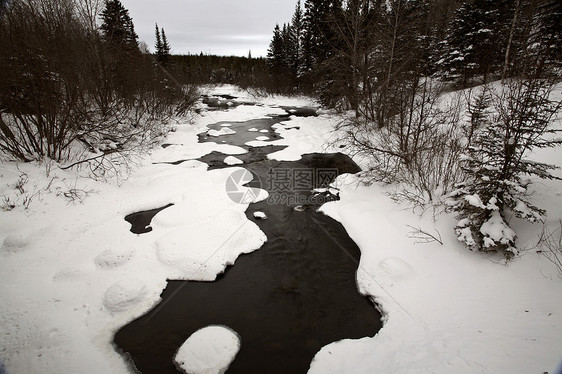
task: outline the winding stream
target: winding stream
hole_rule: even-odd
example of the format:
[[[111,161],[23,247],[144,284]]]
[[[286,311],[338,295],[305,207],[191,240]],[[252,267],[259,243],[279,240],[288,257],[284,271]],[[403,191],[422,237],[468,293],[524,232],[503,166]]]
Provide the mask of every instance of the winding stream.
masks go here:
[[[230,267],[213,282],[175,281],[171,279],[162,294],[162,302],[151,311],[120,329],[114,337],[115,344],[130,357],[136,368],[142,373],[178,373],[172,360],[177,350],[192,333],[209,325],[225,325],[237,332],[241,339],[241,348],[227,373],[306,373],[315,354],[324,346],[332,342],[348,338],[352,339],[375,335],[382,326],[381,317],[370,300],[358,293],[355,277],[360,256],[359,249],[339,223],[315,210],[325,201],[338,198],[328,193],[312,194],[311,187],[325,187],[337,174],[359,172],[358,167],[344,154],[309,154],[294,162],[268,161],[267,154],[283,148],[275,146],[253,148],[243,144],[265,133],[272,140],[279,137],[270,127],[274,124],[288,119],[285,115],[271,118],[241,122],[229,122],[236,134],[220,136],[220,140],[249,149],[247,154],[236,156],[244,162],[244,167],[257,177],[252,183],[270,192],[269,200],[250,205],[246,213],[248,219],[254,221],[267,236],[268,240],[258,251],[238,257],[234,266]],[[311,177],[301,189],[294,185],[280,193],[279,178],[300,171]],[[210,169],[228,167],[223,161],[226,155],[214,152],[200,159],[208,164]],[[138,227],[149,228],[151,216],[140,223]],[[254,218],[255,211],[264,212],[268,219]],[[200,142],[218,140],[201,135]],[[221,123],[209,127],[219,130]],[[251,127],[265,132],[250,132]]]

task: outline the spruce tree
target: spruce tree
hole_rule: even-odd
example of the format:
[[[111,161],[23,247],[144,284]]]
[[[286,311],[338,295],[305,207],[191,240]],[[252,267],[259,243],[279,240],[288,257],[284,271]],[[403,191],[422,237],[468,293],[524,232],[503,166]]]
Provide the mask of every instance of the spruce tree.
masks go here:
[[[302,57],[303,51],[302,42],[304,29],[303,20],[303,14],[300,0],[298,0],[291,22],[291,26],[289,38],[289,42],[291,51],[289,58],[289,67],[295,81],[298,82],[298,78],[299,72],[301,68],[302,62]]]
[[[560,108],[560,102],[554,102],[549,99],[552,86],[542,79],[512,81],[509,85],[502,86],[491,101],[484,92],[476,101],[471,114],[471,127],[474,131],[472,140],[461,162],[468,180],[458,185],[458,189],[451,194],[451,205],[459,214],[459,221],[455,230],[460,240],[473,250],[490,251],[499,251],[510,257],[518,252],[515,246],[516,233],[510,228],[506,218],[506,212],[510,211],[518,217],[534,222],[540,221],[546,212],[533,205],[529,198],[530,176],[546,179],[559,179],[550,173],[556,166],[529,160],[524,157],[537,148],[553,147],[562,144],[562,140],[547,135],[557,132],[549,126],[552,118]]]
[[[483,76],[484,82],[488,79],[488,75],[498,71],[504,64],[505,56],[511,23],[514,16],[515,9],[509,0],[476,0],[472,2],[465,1],[456,12],[447,36],[445,56],[438,62],[443,77],[449,80],[458,82],[463,86],[467,85],[470,79],[478,75]]]
[[[155,46],[155,53],[158,59],[160,58],[160,54],[162,53],[163,47],[162,40],[159,28],[157,22],[155,25],[155,39],[156,37]]]
[[[129,15],[128,11],[119,0],[105,0],[105,7],[101,14],[102,20],[101,30],[104,38],[110,45],[117,49],[121,49],[137,51],[139,50],[138,43],[138,36],[135,31],[132,19]]]
[[[167,39],[164,28],[161,29],[162,43],[162,62],[164,63],[168,63],[170,55],[171,47]]]
[[[155,53],[157,60],[160,64],[166,65],[169,61],[171,48],[167,39],[164,28],[159,29],[156,23],[155,32],[156,41],[155,44],[155,49],[156,49]]]
[[[274,27],[273,37],[269,47],[267,56],[268,64],[271,72],[275,75],[281,74],[285,69],[285,43],[283,39],[283,34],[278,24]]]
[[[305,9],[303,20],[304,33],[303,42],[304,65],[303,70],[307,72],[311,72],[324,61],[328,59],[333,53],[333,47],[336,42],[336,38],[332,29],[333,15],[337,10],[341,9],[341,1],[337,0],[306,0],[304,5]]]
[[[548,0],[539,7],[534,22],[534,32],[532,36],[532,46],[531,50],[534,57],[534,63],[536,67],[535,75],[540,76],[544,70],[554,72],[562,66],[562,2],[558,0]]]

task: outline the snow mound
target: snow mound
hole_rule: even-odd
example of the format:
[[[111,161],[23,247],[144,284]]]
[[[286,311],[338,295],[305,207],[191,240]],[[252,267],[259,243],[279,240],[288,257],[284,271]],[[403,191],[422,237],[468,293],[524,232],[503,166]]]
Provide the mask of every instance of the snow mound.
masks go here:
[[[253,213],[253,216],[258,219],[263,219],[263,220],[267,219],[267,215],[263,212],[259,211],[257,211]]]
[[[186,373],[193,374],[224,374],[234,359],[240,348],[240,338],[234,331],[229,328],[221,326],[208,326],[197,331],[186,340],[179,349],[174,358],[175,363]]]
[[[227,210],[221,212],[210,219],[211,224],[207,222],[180,226],[156,241],[156,252],[158,260],[162,263],[168,265],[176,270],[170,278],[178,279],[207,281],[212,281],[216,279],[216,275],[222,272],[228,265],[232,265],[240,253],[249,253],[259,248],[267,239],[265,235],[256,224],[248,220],[243,212],[234,210]]]
[[[219,130],[209,130],[207,133],[208,136],[218,137],[224,135],[229,135],[236,134],[236,131],[233,130],[227,127],[223,127]]]
[[[239,165],[244,163],[243,161],[233,156],[229,156],[224,159],[224,163],[228,165]]]
[[[109,249],[102,252],[95,257],[94,262],[97,267],[102,268],[113,268],[121,266],[125,264],[133,258],[134,254],[134,248],[125,248],[123,249]]]
[[[138,279],[128,279],[122,280],[111,285],[104,294],[103,301],[104,306],[111,312],[113,313],[125,311],[138,304],[145,299],[147,292],[146,286]]]
[[[260,131],[256,128],[251,128],[247,130],[250,132],[256,132]]]
[[[256,137],[256,140],[261,141],[266,141],[270,139],[269,137],[265,136],[260,136]]]
[[[7,235],[2,244],[1,248],[8,249],[8,248],[13,249],[19,249],[23,248],[27,246],[29,242],[31,233],[30,231],[21,231],[19,232],[11,233]]]

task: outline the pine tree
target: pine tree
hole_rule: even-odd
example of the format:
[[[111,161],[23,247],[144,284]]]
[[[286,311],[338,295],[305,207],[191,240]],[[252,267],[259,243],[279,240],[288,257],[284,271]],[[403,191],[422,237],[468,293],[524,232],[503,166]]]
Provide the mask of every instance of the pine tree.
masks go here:
[[[157,60],[160,64],[165,65],[169,62],[170,56],[170,52],[171,48],[167,39],[164,28],[159,29],[156,23],[155,32],[156,40],[155,45],[155,49],[156,49],[155,53]]]
[[[556,139],[552,140],[544,135],[553,134],[556,130],[549,128],[550,121],[559,109],[561,104],[549,100],[551,88],[545,80],[519,80],[503,86],[502,90],[492,102],[482,94],[471,112],[471,126],[474,130],[473,140],[461,162],[467,177],[467,181],[458,185],[458,189],[451,194],[453,209],[459,212],[459,221],[455,229],[459,240],[465,242],[472,250],[499,251],[509,256],[517,254],[515,246],[516,233],[510,228],[504,217],[507,209],[519,217],[534,222],[540,221],[546,211],[535,206],[529,201],[528,188],[530,184],[528,177],[537,177],[545,179],[559,179],[550,173],[557,166],[526,160],[525,156],[535,148],[553,147],[562,144],[562,140]]]
[[[155,44],[155,53],[158,58],[159,58],[163,48],[162,40],[159,28],[157,22],[155,25],[155,35],[156,39]]]
[[[555,0],[549,0],[540,6],[534,21],[535,31],[532,36],[532,52],[534,56],[534,63],[536,66],[535,76],[540,76],[544,70],[550,70],[555,71],[562,66],[562,2]]]
[[[169,60],[170,55],[171,47],[167,39],[164,28],[163,27],[161,31],[162,41],[162,62],[166,64]]]
[[[101,14],[102,20],[101,30],[104,38],[110,45],[117,49],[124,49],[130,51],[139,51],[138,40],[138,36],[134,30],[134,27],[132,19],[129,15],[128,11],[119,0],[105,0],[105,7]]]
[[[341,0],[306,0],[304,6],[305,10],[303,18],[304,35],[303,38],[303,67],[302,69],[304,73],[310,73],[324,61],[328,59],[332,54],[334,45],[337,44],[337,40],[332,29],[333,16],[337,11],[341,9]]]
[[[304,29],[303,20],[303,14],[300,0],[298,0],[292,19],[289,40],[290,47],[289,66],[295,82],[298,82],[299,71],[301,70],[303,49],[302,42]]]
[[[283,73],[285,70],[286,65],[285,54],[285,42],[283,39],[283,34],[278,24],[276,24],[274,31],[272,40],[269,47],[267,56],[268,64],[269,68],[272,73],[277,75]]]
[[[465,1],[457,11],[451,25],[446,41],[446,52],[444,58],[438,63],[443,77],[449,80],[459,82],[464,87],[473,76],[482,75],[485,83],[489,74],[493,73],[499,69],[504,63],[509,33],[514,15],[515,9],[509,0],[476,0],[472,2]]]

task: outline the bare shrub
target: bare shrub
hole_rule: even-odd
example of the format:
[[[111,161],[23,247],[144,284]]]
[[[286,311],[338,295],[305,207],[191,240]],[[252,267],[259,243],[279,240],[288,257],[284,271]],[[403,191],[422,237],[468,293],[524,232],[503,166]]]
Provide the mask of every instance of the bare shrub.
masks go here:
[[[399,100],[403,104],[399,111],[383,127],[362,117],[343,124],[341,128],[357,153],[371,160],[370,173],[374,180],[406,184],[409,195],[413,192],[415,196],[408,199],[416,205],[422,205],[432,201],[451,190],[461,176],[457,161],[460,154],[463,150],[462,134],[458,131],[458,123],[461,110],[460,97],[445,105],[438,101],[438,87],[425,80],[416,80],[403,87],[402,93],[404,97]]]
[[[551,262],[555,265],[558,270],[560,278],[562,275],[562,219],[559,222],[558,228],[553,231],[549,230],[546,225],[544,225],[539,238],[538,246],[540,249],[536,251],[544,256]]]
[[[121,153],[124,158],[135,150],[143,150],[152,145],[169,128],[163,124],[174,115],[184,115],[193,105],[196,99],[194,88],[186,88],[171,80],[172,76],[157,65],[151,55],[141,53],[140,48],[118,48],[100,33],[95,24],[96,13],[101,6],[98,0],[20,0],[11,2],[0,17],[0,60],[2,64],[0,71],[0,152],[20,160],[27,161],[47,158],[59,161],[75,161],[79,156],[86,162],[91,159],[106,159],[105,154]]]

